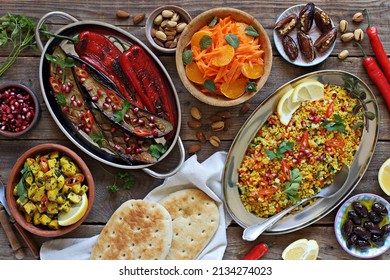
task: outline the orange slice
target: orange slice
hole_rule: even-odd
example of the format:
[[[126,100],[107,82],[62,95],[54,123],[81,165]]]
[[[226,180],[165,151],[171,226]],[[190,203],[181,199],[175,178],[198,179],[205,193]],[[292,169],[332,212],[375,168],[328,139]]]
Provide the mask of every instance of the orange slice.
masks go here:
[[[219,67],[224,66],[230,63],[234,57],[235,51],[233,47],[229,45],[224,45],[218,49],[218,54],[217,54],[212,58],[211,63],[214,65]]]
[[[200,41],[203,36],[207,35],[211,37],[212,36],[212,32],[207,30],[201,30],[195,33],[194,34],[191,39],[191,46],[194,46],[200,48]]]
[[[191,64],[186,65],[185,70],[186,75],[189,80],[197,84],[202,84],[206,81],[205,80],[202,73],[199,68],[195,62],[189,63]]]
[[[245,63],[242,66],[241,71],[244,76],[250,79],[257,79],[259,78],[263,75],[264,71],[264,66],[259,64]]]
[[[243,78],[241,78],[228,83],[223,83],[220,88],[220,90],[224,96],[230,99],[235,99],[239,97],[245,93],[245,89],[247,85],[247,80]]]

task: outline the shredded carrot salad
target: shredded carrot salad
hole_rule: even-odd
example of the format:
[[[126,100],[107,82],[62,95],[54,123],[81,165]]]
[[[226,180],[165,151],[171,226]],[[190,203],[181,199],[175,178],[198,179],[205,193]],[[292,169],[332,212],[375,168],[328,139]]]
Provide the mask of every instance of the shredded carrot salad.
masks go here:
[[[186,66],[186,76],[193,82],[202,86],[207,81],[211,81],[215,86],[215,94],[222,94],[229,98],[237,98],[248,91],[248,81],[252,81],[258,79],[263,75],[264,69],[264,51],[260,45],[258,36],[250,36],[247,31],[248,25],[244,23],[235,21],[229,16],[221,19],[213,26],[205,26],[193,35],[190,44],[193,59],[191,63]],[[201,92],[210,93],[210,90],[203,87]],[[255,88],[251,90],[256,92],[256,85]]]

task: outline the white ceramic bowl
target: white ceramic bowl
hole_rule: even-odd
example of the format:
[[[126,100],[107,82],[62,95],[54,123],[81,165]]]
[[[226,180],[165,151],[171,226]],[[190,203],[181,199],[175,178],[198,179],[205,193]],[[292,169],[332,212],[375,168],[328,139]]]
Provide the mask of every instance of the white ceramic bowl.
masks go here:
[[[364,251],[356,246],[348,247],[347,245],[346,238],[342,230],[343,223],[345,222],[348,216],[348,212],[353,209],[352,203],[355,201],[359,201],[368,207],[369,211],[371,206],[378,201],[387,207],[388,215],[383,217],[382,222],[378,224],[381,226],[390,222],[390,203],[383,198],[377,195],[369,193],[363,193],[354,196],[350,198],[342,204],[338,211],[335,219],[334,228],[335,233],[337,240],[342,248],[349,254],[355,257],[360,258],[367,259],[374,258],[382,254],[387,251],[390,247],[390,235],[386,238],[382,246],[372,246]]]

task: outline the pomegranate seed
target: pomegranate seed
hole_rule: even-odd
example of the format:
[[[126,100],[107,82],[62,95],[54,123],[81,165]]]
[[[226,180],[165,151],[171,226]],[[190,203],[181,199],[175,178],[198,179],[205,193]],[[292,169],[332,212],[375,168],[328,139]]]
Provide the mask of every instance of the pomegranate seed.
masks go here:
[[[140,108],[137,107],[133,108],[133,113],[136,113],[134,114],[138,113],[139,109]]]
[[[97,97],[99,96],[94,95],[96,96],[92,96],[92,101],[97,102],[99,98]]]
[[[103,90],[102,89],[98,89],[97,92],[97,94],[101,96],[103,94]]]
[[[109,97],[106,97],[105,100],[107,103],[111,103],[112,101],[113,100]]]

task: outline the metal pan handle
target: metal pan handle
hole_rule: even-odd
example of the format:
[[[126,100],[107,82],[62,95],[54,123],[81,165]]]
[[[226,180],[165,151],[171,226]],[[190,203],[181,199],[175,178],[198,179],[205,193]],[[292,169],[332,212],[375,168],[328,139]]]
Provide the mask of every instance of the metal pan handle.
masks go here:
[[[180,160],[177,166],[171,171],[167,173],[159,173],[154,171],[147,168],[143,168],[142,170],[149,175],[155,178],[160,179],[164,179],[173,175],[179,170],[184,162],[185,158],[185,151],[181,138],[179,137],[177,142],[180,154]]]
[[[37,26],[35,32],[35,38],[38,48],[42,53],[44,48],[40,37],[40,29],[42,26],[46,21],[48,19],[52,17],[60,17],[74,22],[78,22],[80,20],[78,20],[72,16],[64,12],[58,11],[54,11],[46,14],[38,21]]]

